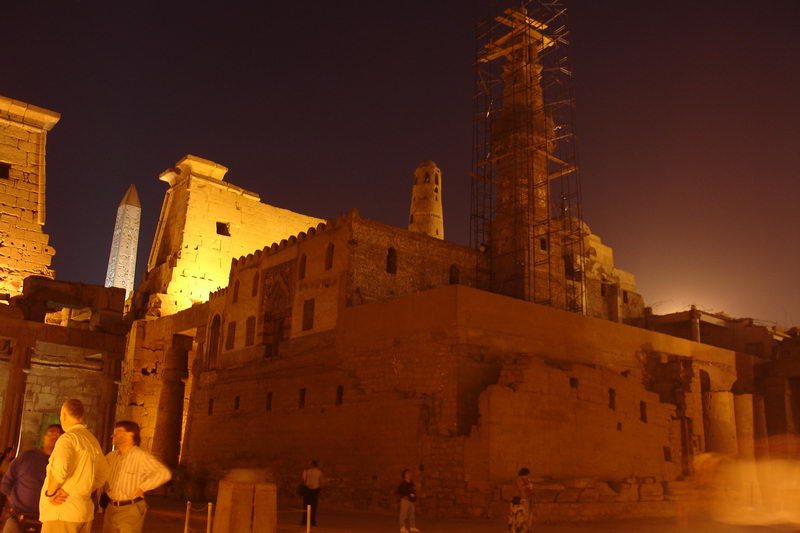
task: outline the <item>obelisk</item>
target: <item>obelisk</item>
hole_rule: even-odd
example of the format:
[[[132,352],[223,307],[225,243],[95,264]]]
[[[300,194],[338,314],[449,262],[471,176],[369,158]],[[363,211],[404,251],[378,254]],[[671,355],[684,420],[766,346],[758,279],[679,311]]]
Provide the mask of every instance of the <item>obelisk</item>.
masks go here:
[[[141,206],[137,191],[133,183],[128,189],[118,207],[105,284],[106,287],[116,287],[126,289],[126,299],[130,296],[134,286],[137,250],[141,213]]]

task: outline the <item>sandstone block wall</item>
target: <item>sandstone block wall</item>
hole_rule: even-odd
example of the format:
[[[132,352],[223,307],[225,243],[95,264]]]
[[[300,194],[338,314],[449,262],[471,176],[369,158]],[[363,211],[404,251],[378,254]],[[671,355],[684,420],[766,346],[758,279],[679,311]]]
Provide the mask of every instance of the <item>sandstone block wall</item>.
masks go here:
[[[145,277],[138,290],[146,294],[165,294],[160,303],[161,309],[155,314],[166,315],[189,307],[194,303],[207,301],[209,293],[227,285],[231,259],[245,255],[319,224],[323,220],[261,203],[258,195],[222,181],[226,169],[212,162],[188,155],[179,162],[175,168],[162,174],[162,178],[170,184],[164,202]]]
[[[548,483],[553,505],[597,505],[605,482],[605,503],[643,506],[641,513],[670,512],[671,507],[643,507],[666,499],[664,485],[680,475],[683,448],[676,407],[669,396],[646,388],[654,379],[645,363],[654,353],[701,361],[720,387],[731,386],[737,375],[734,353],[643,330],[586,317],[462,287],[442,287],[408,296],[339,309],[335,328],[291,337],[277,357],[263,357],[263,351],[239,357],[222,356],[215,368],[201,370],[194,381],[183,451],[183,463],[190,472],[192,490],[205,491],[224,469],[236,466],[265,466],[272,469],[283,494],[292,494],[299,472],[310,458],[320,459],[332,482],[325,491],[332,500],[359,507],[390,508],[400,470],[415,468],[423,490],[426,513],[488,515],[505,512],[504,489],[520,466],[527,466]],[[702,404],[697,383],[692,380],[685,409],[702,441]],[[228,289],[208,304],[221,316],[233,308]],[[236,263],[231,273],[252,280],[252,256]],[[262,260],[292,253],[290,244],[274,255],[257,254]],[[590,489],[571,485],[576,478],[591,478]],[[327,230],[314,237],[324,241]]]
[[[22,282],[28,275],[40,275],[52,278],[55,274],[49,267],[55,251],[49,244],[49,236],[41,230],[45,220],[45,158],[47,133],[58,122],[60,114],[5,97],[0,96],[0,294],[18,295],[22,293]]]

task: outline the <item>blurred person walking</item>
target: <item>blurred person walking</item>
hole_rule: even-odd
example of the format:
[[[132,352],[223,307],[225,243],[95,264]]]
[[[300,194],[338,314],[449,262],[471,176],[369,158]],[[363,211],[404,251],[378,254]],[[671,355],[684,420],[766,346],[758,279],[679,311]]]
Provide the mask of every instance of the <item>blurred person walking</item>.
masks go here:
[[[507,532],[512,533],[528,533],[531,529],[530,525],[531,521],[531,503],[533,486],[529,477],[530,473],[529,468],[520,468],[515,484],[516,495],[512,500],[508,520]]]

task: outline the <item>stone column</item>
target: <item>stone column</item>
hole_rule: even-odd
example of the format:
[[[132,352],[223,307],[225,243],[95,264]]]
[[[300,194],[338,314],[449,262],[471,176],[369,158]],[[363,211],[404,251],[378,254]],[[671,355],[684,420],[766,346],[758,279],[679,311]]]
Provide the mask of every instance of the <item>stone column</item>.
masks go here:
[[[184,381],[187,377],[188,355],[192,348],[193,338],[185,335],[173,335],[171,344],[166,351],[164,367],[160,373],[161,389],[159,397],[156,421],[151,452],[158,457],[169,467],[175,468],[178,464],[183,416],[185,385]]]
[[[704,393],[708,396],[708,425],[709,433],[706,437],[707,445],[707,451],[726,453],[735,455],[739,452],[737,440],[737,433],[735,423],[736,419],[735,415],[733,393],[724,391]]]
[[[103,449],[107,452],[111,450],[111,435],[115,421],[116,407],[121,370],[121,365],[123,354],[107,352],[103,354],[103,363],[100,400],[100,406],[101,413],[97,430],[97,437]]]
[[[753,399],[754,440],[754,450],[756,458],[761,459],[765,459],[769,457],[769,452],[767,442],[768,437],[764,397],[759,394],[754,394]]]
[[[740,394],[733,397],[734,404],[736,431],[739,458],[743,460],[753,460],[755,457],[755,441],[754,437],[755,433],[753,394]]]
[[[2,417],[0,421],[0,450],[4,450],[9,446],[16,447],[18,440],[26,389],[27,372],[30,368],[30,353],[35,341],[32,335],[26,331],[22,331],[19,336],[14,339],[13,346],[8,372],[7,386],[5,393]]]
[[[689,339],[696,342],[701,342],[700,325],[700,312],[694,307],[696,306],[691,306],[690,313],[690,326]]]

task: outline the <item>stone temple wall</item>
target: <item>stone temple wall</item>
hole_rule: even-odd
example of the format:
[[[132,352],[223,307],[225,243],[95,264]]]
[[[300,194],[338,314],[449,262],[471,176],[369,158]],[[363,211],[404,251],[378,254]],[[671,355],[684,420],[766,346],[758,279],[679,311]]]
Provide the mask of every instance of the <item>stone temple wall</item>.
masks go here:
[[[49,244],[49,236],[41,230],[45,220],[45,152],[47,133],[58,122],[60,114],[5,97],[0,96],[0,292],[14,296],[21,294],[23,279],[30,275],[39,275],[52,278],[55,274],[49,267],[55,251]]]
[[[175,168],[162,172],[161,179],[170,185],[165,198],[143,282],[137,288],[139,295],[136,306],[143,308],[152,316],[166,316],[207,300],[209,293],[227,285],[231,260],[318,225],[323,220],[261,203],[259,195],[223,181],[227,169],[213,162],[194,156],[186,156],[177,163]]]
[[[310,458],[318,458],[331,479],[325,496],[338,504],[361,508],[390,509],[394,502],[392,491],[403,468],[415,469],[422,488],[422,507],[432,514],[486,516],[504,513],[516,470],[527,465],[537,478],[543,520],[618,515],[661,515],[673,512],[670,493],[681,471],[684,453],[697,453],[704,437],[697,370],[684,386],[685,397],[676,399],[663,392],[653,370],[674,360],[703,367],[724,390],[737,376],[735,353],[648,331],[569,313],[464,287],[440,287],[403,297],[339,309],[335,328],[286,339],[277,356],[236,347],[195,374],[182,457],[188,476],[186,492],[213,494],[214,481],[229,467],[254,466],[271,468],[284,494],[292,494],[299,472]],[[676,401],[693,423],[694,438],[684,439]],[[231,306],[223,293],[209,302],[214,314],[224,315]]]

